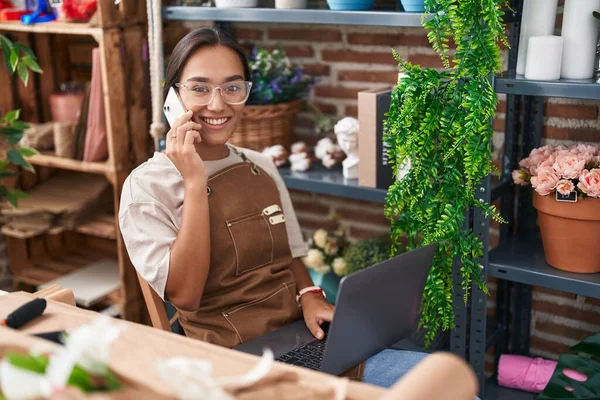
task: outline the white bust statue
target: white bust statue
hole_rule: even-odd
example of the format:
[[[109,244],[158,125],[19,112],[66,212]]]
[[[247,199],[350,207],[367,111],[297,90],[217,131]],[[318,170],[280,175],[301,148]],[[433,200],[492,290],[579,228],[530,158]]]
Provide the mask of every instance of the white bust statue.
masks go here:
[[[345,178],[353,179],[357,179],[359,175],[358,135],[359,131],[359,123],[357,119],[352,117],[345,117],[337,122],[334,128],[338,143],[341,148],[348,157],[342,162],[343,168],[343,174]]]

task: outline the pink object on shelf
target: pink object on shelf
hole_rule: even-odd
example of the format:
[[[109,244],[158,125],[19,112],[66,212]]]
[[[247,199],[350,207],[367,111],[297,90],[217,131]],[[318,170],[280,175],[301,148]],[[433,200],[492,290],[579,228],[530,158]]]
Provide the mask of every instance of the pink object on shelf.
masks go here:
[[[540,393],[544,390],[551,378],[557,366],[557,362],[552,360],[546,360],[542,358],[531,358],[523,356],[513,355],[501,355],[498,367],[498,383],[502,386],[526,391],[536,393]],[[587,377],[579,372],[571,370],[564,370],[563,373],[570,378],[579,381],[585,381]]]
[[[92,162],[105,161],[108,155],[106,125],[106,117],[104,103],[104,97],[101,73],[101,60],[99,48],[93,48],[92,74],[91,85],[89,102],[87,124],[87,130],[83,158],[84,161]]]
[[[502,386],[537,393],[542,392],[548,383],[557,365],[556,361],[539,358],[531,358],[523,356],[513,355],[501,355],[498,367],[498,383]]]

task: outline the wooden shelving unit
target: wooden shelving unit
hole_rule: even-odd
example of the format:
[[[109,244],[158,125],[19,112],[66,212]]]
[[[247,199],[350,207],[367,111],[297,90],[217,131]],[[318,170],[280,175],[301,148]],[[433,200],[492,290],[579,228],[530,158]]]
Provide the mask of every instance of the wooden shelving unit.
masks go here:
[[[55,22],[26,25],[16,22],[0,22],[0,32],[32,48],[44,73],[31,75],[28,87],[23,86],[16,76],[11,77],[0,65],[0,87],[9,89],[0,99],[0,114],[19,107],[23,121],[35,123],[50,121],[49,95],[58,90],[59,84],[69,80],[71,74],[67,44],[72,41],[95,43],[100,52],[108,154],[106,162],[87,162],[59,157],[50,153],[42,153],[28,159],[36,168],[36,174],[23,173],[17,185],[25,191],[51,177],[56,170],[67,170],[100,175],[104,175],[113,188],[113,209],[111,213],[97,215],[73,229],[59,227],[37,236],[25,238],[6,236],[9,263],[15,286],[38,286],[108,255],[118,261],[122,285],[119,291],[108,296],[103,303],[120,306],[122,318],[138,322],[146,321],[145,307],[137,277],[119,233],[117,214],[122,185],[131,170],[151,155],[151,139],[149,135],[149,113],[144,91],[146,68],[143,52],[146,33],[146,3],[142,0],[121,1],[117,4],[112,0],[98,0],[96,15],[87,23]]]
[[[59,34],[78,35],[82,35],[101,36],[103,32],[102,28],[86,23],[52,22],[39,24],[27,25],[21,23],[17,21],[4,21],[0,23],[0,31],[24,32],[37,33]]]
[[[42,153],[28,158],[28,161],[33,165],[55,168],[76,171],[98,174],[112,175],[116,172],[114,166],[109,162],[86,162],[67,158],[59,157],[55,155],[46,153]]]

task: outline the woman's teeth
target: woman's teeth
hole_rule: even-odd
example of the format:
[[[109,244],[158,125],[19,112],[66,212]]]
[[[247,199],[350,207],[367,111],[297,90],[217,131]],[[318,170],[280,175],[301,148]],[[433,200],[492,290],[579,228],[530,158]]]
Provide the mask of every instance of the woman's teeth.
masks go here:
[[[202,120],[206,123],[210,125],[221,125],[228,121],[228,118],[210,119],[212,118],[203,118]]]

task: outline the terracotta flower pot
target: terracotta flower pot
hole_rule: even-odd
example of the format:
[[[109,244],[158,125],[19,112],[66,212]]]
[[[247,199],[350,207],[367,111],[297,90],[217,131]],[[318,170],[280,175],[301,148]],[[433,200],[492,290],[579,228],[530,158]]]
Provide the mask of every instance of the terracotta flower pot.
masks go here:
[[[534,192],[533,203],[538,212],[538,216],[546,262],[555,268],[566,271],[580,273],[600,273],[600,199],[592,198],[579,199],[576,203],[562,202],[557,202],[554,195],[542,196]]]

